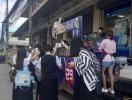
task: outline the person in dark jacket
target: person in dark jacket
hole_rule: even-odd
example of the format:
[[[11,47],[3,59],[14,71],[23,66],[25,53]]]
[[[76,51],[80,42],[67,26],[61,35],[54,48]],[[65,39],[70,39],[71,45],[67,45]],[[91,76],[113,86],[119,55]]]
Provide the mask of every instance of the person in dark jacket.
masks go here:
[[[106,33],[104,31],[103,27],[99,27],[98,30],[99,31],[98,35],[96,39],[97,43],[97,46],[99,46],[99,45],[102,41],[102,40],[106,39]]]
[[[58,83],[57,74],[59,66],[57,62],[58,62],[56,58],[53,54],[53,48],[51,46],[47,45],[46,47],[46,51],[47,51],[45,55],[41,58],[41,78],[40,93],[40,100],[58,100]]]

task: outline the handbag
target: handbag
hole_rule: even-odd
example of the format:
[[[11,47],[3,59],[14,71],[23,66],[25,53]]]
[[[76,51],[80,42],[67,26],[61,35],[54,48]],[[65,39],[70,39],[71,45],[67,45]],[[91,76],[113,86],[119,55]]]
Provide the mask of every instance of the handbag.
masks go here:
[[[30,71],[28,69],[27,67],[27,70],[22,69],[24,70],[17,70],[17,72],[15,78],[15,87],[17,88],[18,87],[23,88],[21,87],[26,87],[30,88],[31,86],[32,81],[34,81],[34,77],[32,76]]]

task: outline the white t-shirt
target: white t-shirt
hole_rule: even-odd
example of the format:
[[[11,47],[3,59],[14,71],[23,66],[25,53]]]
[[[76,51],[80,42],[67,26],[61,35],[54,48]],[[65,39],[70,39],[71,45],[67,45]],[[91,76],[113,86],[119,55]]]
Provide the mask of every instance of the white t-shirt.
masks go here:
[[[12,59],[13,63],[14,66],[16,64],[17,54],[14,54]]]
[[[27,58],[25,58],[23,62],[23,66],[24,70],[27,70],[28,68],[29,62],[30,64],[30,60],[27,56]]]

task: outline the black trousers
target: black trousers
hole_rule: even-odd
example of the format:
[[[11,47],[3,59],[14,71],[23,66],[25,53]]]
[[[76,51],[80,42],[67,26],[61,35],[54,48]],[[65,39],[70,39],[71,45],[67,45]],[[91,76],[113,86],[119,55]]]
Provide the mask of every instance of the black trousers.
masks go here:
[[[20,87],[16,88],[15,87],[14,85],[13,87],[12,100],[33,100],[33,90],[32,85],[30,88],[22,87],[23,89],[18,88]]]
[[[40,87],[40,100],[58,100],[58,80],[56,79],[44,79],[41,84]]]
[[[40,92],[40,86],[41,82],[40,81],[36,81],[37,83],[37,88],[36,99],[34,100],[38,100],[38,99]]]
[[[78,73],[77,75],[76,73],[75,78],[74,91],[73,100],[96,100],[96,89],[92,91],[89,91],[85,84],[82,76],[78,76]]]

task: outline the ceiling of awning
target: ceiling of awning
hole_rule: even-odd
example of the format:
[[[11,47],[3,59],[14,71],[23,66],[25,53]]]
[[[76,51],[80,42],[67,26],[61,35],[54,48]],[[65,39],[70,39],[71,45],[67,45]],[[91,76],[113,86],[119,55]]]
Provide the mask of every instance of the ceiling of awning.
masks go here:
[[[12,35],[15,36],[23,36],[23,35],[27,37],[29,36],[28,32],[29,28],[29,24],[28,19],[17,31]]]
[[[56,12],[56,11],[69,2],[74,1],[72,2],[76,2],[80,0],[48,0],[48,1],[44,6],[39,9],[39,11],[38,11],[34,14],[32,18],[33,24],[33,26],[38,24],[38,20],[41,18],[47,19],[47,18]],[[28,20],[14,33],[14,36],[21,36],[23,34],[27,33],[29,29],[28,30],[29,25]],[[24,14],[29,14],[27,12],[29,11],[25,12]],[[60,12],[61,14],[61,11]]]
[[[131,0],[99,0],[97,4],[97,6],[100,10],[101,9],[105,10],[111,8],[115,6],[117,6],[127,2],[131,2]]]
[[[67,3],[71,1],[72,0],[48,0],[48,2],[41,8],[40,9],[33,17],[33,21],[35,21],[37,19],[42,18],[40,17],[47,18],[51,15],[53,14],[60,8]],[[60,11],[60,13],[61,13],[61,12]]]

